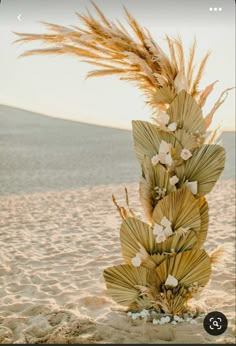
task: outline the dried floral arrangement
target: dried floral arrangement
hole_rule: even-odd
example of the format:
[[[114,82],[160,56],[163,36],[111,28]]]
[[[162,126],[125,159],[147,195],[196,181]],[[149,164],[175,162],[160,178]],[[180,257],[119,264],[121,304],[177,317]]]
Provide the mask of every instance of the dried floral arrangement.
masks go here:
[[[135,83],[145,95],[146,102],[152,109],[152,122],[142,121],[133,121],[133,136],[135,152],[141,166],[141,177],[139,186],[140,200],[146,216],[146,222],[137,217],[130,207],[127,196],[128,208],[120,207],[113,196],[113,201],[117,207],[122,219],[120,231],[121,248],[125,263],[105,269],[104,276],[109,293],[116,302],[126,306],[132,311],[139,311],[143,309],[153,309],[158,312],[181,314],[186,307],[187,302],[207,284],[210,278],[212,265],[219,255],[219,250],[209,256],[203,248],[208,229],[208,205],[205,197],[213,188],[224,168],[225,158],[225,149],[216,143],[217,129],[207,136],[206,132],[212,121],[213,115],[226,98],[228,89],[222,92],[209,114],[204,117],[202,109],[217,80],[199,91],[199,85],[209,54],[205,55],[196,70],[195,58],[196,40],[191,46],[187,63],[181,39],[166,37],[169,53],[165,53],[155,41],[148,30],[140,26],[127,10],[125,9],[130,31],[121,23],[109,21],[93,2],[98,17],[96,18],[89,12],[85,15],[77,14],[84,26],[65,27],[44,22],[49,32],[42,34],[30,34],[16,33],[19,37],[16,42],[41,41],[49,47],[27,51],[22,56],[38,54],[72,54],[100,68],[89,73],[88,77],[111,75],[119,75],[121,79]]]

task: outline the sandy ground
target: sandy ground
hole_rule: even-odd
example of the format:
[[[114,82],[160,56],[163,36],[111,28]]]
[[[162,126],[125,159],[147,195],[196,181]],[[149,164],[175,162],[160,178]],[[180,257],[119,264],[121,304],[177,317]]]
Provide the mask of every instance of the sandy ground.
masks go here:
[[[208,343],[235,343],[235,263],[234,249],[235,215],[235,187],[233,181],[220,181],[208,198],[210,206],[210,226],[205,248],[210,251],[223,244],[226,250],[223,263],[213,270],[211,282],[204,290],[197,304],[207,311],[217,310],[223,312],[229,320],[228,330],[222,335],[217,337],[208,335],[203,328],[201,319],[196,326],[184,322],[178,325],[155,326],[143,320],[133,320],[112,301],[106,291],[102,273],[104,268],[123,262],[120,254],[119,233],[120,218],[111,200],[112,192],[122,201],[125,184],[101,186],[59,192],[41,193],[0,197],[0,343]],[[136,184],[128,184],[130,202],[134,209],[140,211]]]

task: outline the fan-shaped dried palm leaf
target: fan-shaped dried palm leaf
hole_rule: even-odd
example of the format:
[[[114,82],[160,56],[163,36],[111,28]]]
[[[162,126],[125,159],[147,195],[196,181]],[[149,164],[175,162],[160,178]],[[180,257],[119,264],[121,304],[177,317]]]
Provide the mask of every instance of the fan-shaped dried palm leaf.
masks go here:
[[[156,91],[153,96],[151,104],[152,104],[152,106],[156,105],[158,107],[161,105],[165,106],[167,104],[173,103],[172,102],[176,96],[176,93],[174,89],[167,85],[156,90]]]
[[[136,155],[139,161],[142,162],[145,156],[151,158],[159,152],[159,148],[162,140],[166,142],[171,144],[175,150],[177,155],[179,154],[182,148],[180,144],[175,137],[174,134],[165,132],[159,129],[157,126],[145,121],[132,121],[133,131],[134,148],[135,148]]]
[[[161,220],[165,217],[171,222],[171,226],[174,232],[180,228],[189,229],[196,232],[196,233],[200,231],[201,222],[199,206],[199,201],[194,198],[193,194],[189,191],[187,187],[185,187],[171,193],[167,196],[162,199],[155,208],[153,214],[153,219],[156,224],[161,224]]]
[[[146,260],[143,261],[142,266],[148,269],[152,270],[154,269],[166,259],[166,255],[164,254],[158,254],[160,253],[153,255],[149,256]]]
[[[166,289],[165,286],[160,294],[156,289],[152,289],[152,295],[153,307],[158,308],[167,313],[174,315],[181,313],[185,308],[187,302],[192,296],[191,292],[187,292],[189,291],[183,286],[178,286],[172,290],[170,289]]]
[[[204,119],[202,113],[201,107],[197,104],[196,100],[183,89],[176,97],[172,103],[171,103],[170,107],[167,112],[170,117],[170,123],[176,122],[179,128],[183,129],[190,133],[196,133],[204,134],[206,130]]]
[[[198,234],[198,240],[196,246],[200,248],[204,243],[206,239],[207,235],[209,221],[209,217],[208,210],[209,210],[207,200],[203,197],[202,196],[199,200],[200,213],[201,221],[201,225],[200,230]]]
[[[208,282],[210,277],[211,271],[211,266],[210,259],[206,252],[202,249],[198,249],[179,253],[174,257],[169,257],[156,268],[156,284],[159,288],[165,283],[167,278],[169,274],[178,280],[178,283],[186,287],[190,287],[192,285],[200,287],[205,286]]]
[[[109,293],[116,302],[122,305],[128,306],[132,304],[142,300],[140,289],[136,286],[140,286],[149,287],[150,281],[151,271],[143,267],[136,268],[129,265],[119,265],[117,266],[111,267],[104,270],[104,276],[106,283],[107,288]]]
[[[175,168],[176,173],[180,180],[179,183],[181,187],[187,181],[192,182],[197,181],[198,188],[197,195],[203,196],[211,191],[214,186],[216,182],[219,178],[224,168],[225,160],[225,150],[222,146],[214,144],[216,145],[204,145],[198,149],[193,152],[192,157],[180,166]]]
[[[123,221],[121,226],[120,233],[121,246],[122,254],[126,263],[130,264],[133,257],[135,257],[142,247],[143,247],[149,256],[155,253],[155,243],[156,245],[155,237],[149,225],[138,219],[134,218],[128,218]]]
[[[149,222],[153,222],[152,217],[153,210],[158,202],[158,200],[162,198],[161,193],[162,191],[163,196],[171,192],[176,190],[176,187],[170,184],[169,175],[165,167],[160,164],[153,166],[150,158],[145,156],[142,162],[142,176],[140,180],[139,190],[140,196],[140,200],[145,212],[147,218]],[[159,188],[158,192],[155,188]]]
[[[200,146],[201,142],[199,144],[200,137],[194,136],[182,129],[177,129],[174,134],[176,138],[183,148],[187,149],[191,151],[192,151]]]

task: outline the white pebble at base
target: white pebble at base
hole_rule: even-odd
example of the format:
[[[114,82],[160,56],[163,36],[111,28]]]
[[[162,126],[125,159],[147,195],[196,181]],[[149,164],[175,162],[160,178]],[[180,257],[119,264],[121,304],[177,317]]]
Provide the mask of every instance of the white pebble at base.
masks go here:
[[[132,312],[130,311],[126,314],[130,317],[132,316]]]
[[[174,317],[174,321],[179,322],[180,322],[180,317],[176,315]]]
[[[176,325],[178,323],[176,321],[172,321],[171,324]]]
[[[132,319],[135,320],[139,317],[139,313],[133,313],[132,315]]]
[[[158,325],[159,324],[159,320],[155,319],[153,319],[153,325]]]
[[[168,324],[171,320],[169,316],[166,316],[165,319]]]

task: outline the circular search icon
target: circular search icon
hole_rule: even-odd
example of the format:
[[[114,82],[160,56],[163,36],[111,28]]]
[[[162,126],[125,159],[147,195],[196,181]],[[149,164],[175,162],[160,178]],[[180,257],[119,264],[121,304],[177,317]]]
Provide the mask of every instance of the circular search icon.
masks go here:
[[[226,317],[223,313],[217,311],[213,311],[213,312],[207,314],[205,317],[203,322],[204,328],[208,334],[216,336],[219,335],[223,334],[226,330],[228,325],[228,321]]]

